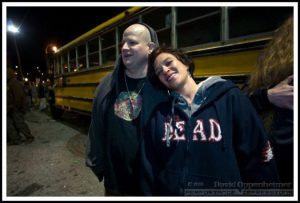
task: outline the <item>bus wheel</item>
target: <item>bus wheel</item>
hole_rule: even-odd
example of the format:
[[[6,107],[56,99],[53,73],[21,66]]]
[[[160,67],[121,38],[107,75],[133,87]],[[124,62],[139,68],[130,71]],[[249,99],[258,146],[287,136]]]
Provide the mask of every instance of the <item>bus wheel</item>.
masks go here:
[[[52,118],[56,120],[61,118],[64,112],[64,110],[56,107],[55,105],[50,105],[51,114]]]

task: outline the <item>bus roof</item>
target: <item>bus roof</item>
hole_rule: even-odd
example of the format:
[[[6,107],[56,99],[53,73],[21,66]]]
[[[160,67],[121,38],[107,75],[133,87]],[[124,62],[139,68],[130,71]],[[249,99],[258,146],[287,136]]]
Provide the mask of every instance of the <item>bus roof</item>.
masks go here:
[[[67,49],[76,44],[87,37],[92,35],[109,26],[121,20],[127,16],[140,10],[143,7],[132,7],[121,13],[112,18],[111,18],[103,23],[102,23],[91,30],[78,37],[72,41],[63,46],[57,50],[57,54],[66,49]]]

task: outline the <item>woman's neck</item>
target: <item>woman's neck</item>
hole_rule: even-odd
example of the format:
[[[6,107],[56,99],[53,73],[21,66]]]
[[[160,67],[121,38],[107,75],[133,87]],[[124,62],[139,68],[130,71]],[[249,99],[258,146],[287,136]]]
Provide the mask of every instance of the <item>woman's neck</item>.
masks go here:
[[[198,86],[194,80],[190,77],[189,77],[187,82],[179,89],[176,92],[180,93],[186,100],[189,103],[187,104],[191,104],[194,98],[194,97],[198,90]]]

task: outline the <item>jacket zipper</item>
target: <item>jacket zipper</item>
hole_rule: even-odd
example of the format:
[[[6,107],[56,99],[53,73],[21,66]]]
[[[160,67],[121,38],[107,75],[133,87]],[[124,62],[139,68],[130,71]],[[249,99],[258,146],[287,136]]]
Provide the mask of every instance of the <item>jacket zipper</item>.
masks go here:
[[[185,196],[185,192],[186,186],[185,188],[186,182],[186,177],[188,173],[188,160],[187,160],[189,152],[190,137],[191,121],[191,105],[188,105],[188,121],[186,127],[186,137],[187,139],[186,146],[184,154],[184,164],[183,173],[182,182],[180,190],[181,195]]]

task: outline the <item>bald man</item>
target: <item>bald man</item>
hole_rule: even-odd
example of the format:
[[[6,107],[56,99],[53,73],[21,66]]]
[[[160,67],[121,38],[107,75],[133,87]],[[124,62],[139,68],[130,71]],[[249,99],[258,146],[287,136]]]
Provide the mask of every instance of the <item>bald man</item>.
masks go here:
[[[98,178],[101,183],[104,177],[105,195],[122,196],[134,196],[139,195],[138,176],[139,163],[138,156],[138,150],[142,133],[141,119],[143,121],[142,105],[145,105],[145,101],[152,101],[151,98],[145,100],[144,95],[155,95],[155,92],[149,93],[145,93],[146,86],[147,82],[146,78],[148,66],[148,56],[158,44],[157,36],[154,30],[146,24],[133,24],[124,31],[122,40],[121,55],[116,62],[113,72],[105,77],[97,87],[96,94],[93,103],[92,117],[88,137],[86,152],[86,163]]]

